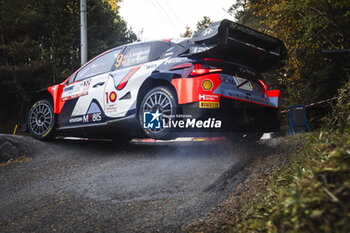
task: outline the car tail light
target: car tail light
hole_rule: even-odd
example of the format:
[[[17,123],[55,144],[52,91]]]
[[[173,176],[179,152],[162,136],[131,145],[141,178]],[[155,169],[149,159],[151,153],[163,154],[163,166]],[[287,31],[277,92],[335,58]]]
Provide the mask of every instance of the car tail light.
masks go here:
[[[258,79],[258,80],[263,87],[266,92],[267,90],[267,86],[262,80]]]
[[[209,58],[204,58],[205,61],[212,61],[221,62],[225,62],[227,61],[219,59]]]
[[[183,78],[191,76],[197,76],[212,73],[220,72],[223,70],[218,68],[207,66],[207,65],[188,63],[182,63],[184,64],[179,64],[175,65],[170,68],[171,71],[178,70],[183,70],[182,75]]]
[[[222,71],[222,69],[214,68],[202,68],[204,67],[200,64],[196,64],[195,63],[194,68],[191,73],[190,76],[204,75],[205,74],[218,72]]]
[[[191,67],[193,67],[193,64],[191,63],[182,63],[184,64],[179,64],[171,67],[170,70],[174,70],[183,69]]]

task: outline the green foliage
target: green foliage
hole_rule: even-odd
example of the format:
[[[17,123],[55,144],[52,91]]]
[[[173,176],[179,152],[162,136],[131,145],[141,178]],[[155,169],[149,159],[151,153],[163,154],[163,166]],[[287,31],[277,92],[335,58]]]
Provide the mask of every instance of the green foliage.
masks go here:
[[[191,28],[187,25],[186,24],[185,32],[182,34],[179,35],[182,37],[191,37],[193,34],[194,33],[198,31],[206,28],[210,26],[213,22],[208,16],[204,16],[203,19],[198,21],[196,27],[198,29],[193,32]]]
[[[198,21],[196,26],[197,30],[198,31],[206,28],[210,26],[211,23],[212,25],[213,21],[209,18],[211,17],[205,16],[204,16],[202,20]]]
[[[350,107],[349,103],[350,93],[350,81],[344,87],[339,90],[339,97],[329,121],[320,132],[300,136],[306,140],[302,152],[293,155],[291,162],[288,166],[277,173],[267,188],[267,192],[262,196],[250,215],[237,227],[236,231],[253,232],[350,232],[350,127],[349,123],[350,119]]]
[[[112,10],[116,13],[118,13],[119,9],[120,8],[119,3],[123,1],[121,0],[102,0],[103,2],[107,2]]]
[[[349,128],[350,126],[350,79],[345,86],[338,91],[338,99],[336,104],[333,108],[333,112],[331,116],[327,118],[324,119],[327,124],[328,127],[331,131],[336,132],[344,133],[344,130]]]
[[[183,37],[187,37],[190,38],[191,37],[193,33],[191,29],[188,25],[186,25],[185,32],[179,36]]]
[[[18,120],[23,117],[23,104],[27,102],[34,91],[64,80],[80,66],[80,1],[66,0],[18,0],[14,1],[0,0],[0,84],[1,98],[6,98],[5,111],[0,117],[5,117],[8,112],[17,112]],[[137,40],[134,33],[129,30],[125,22],[118,14],[118,0],[88,0],[87,4],[88,30],[88,56],[91,58],[107,49]]]
[[[323,132],[319,134],[315,133],[307,136],[307,142],[304,147],[304,152],[293,156],[293,161],[291,165],[284,170],[277,174],[272,183],[267,187],[268,192],[262,199],[251,215],[235,230],[254,232],[350,232],[350,226],[350,183],[350,134],[335,134],[331,135]]]
[[[285,43],[288,50],[289,56],[286,62],[286,66],[278,71],[267,74],[266,80],[269,86],[282,90],[284,103],[284,107],[294,104],[305,104],[332,97],[337,94],[337,90],[347,81],[348,69],[343,69],[344,63],[349,63],[349,55],[327,56],[321,52],[324,49],[341,49],[350,48],[350,0],[326,0],[322,1],[316,0],[268,0],[260,1],[252,0],[250,1],[239,1],[228,10],[232,13],[236,12],[235,16],[239,22],[257,29],[280,39]],[[321,108],[310,108],[308,114],[311,119],[321,119],[321,116],[327,114],[328,108],[323,107]]]
[[[253,3],[253,1],[249,1],[245,0],[237,0],[235,4],[234,4],[228,9],[228,13],[229,13],[234,16],[237,22],[238,23],[242,24],[251,28],[258,30],[261,24],[259,23],[265,18],[262,16],[257,16],[254,14],[255,10],[251,8],[247,7],[249,6],[248,4],[249,2]],[[254,1],[254,2],[258,2],[256,1]]]

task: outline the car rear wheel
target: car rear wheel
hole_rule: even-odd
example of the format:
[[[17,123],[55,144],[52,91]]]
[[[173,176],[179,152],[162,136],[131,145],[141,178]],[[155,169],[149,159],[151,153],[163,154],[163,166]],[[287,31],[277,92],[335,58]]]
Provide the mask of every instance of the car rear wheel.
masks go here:
[[[148,136],[155,139],[171,139],[175,137],[172,133],[172,129],[168,127],[164,127],[163,123],[169,126],[169,122],[173,119],[176,114],[177,108],[177,102],[176,97],[173,91],[168,87],[164,86],[160,86],[152,89],[144,96],[140,105],[139,110],[139,119],[141,126],[146,134]]]
[[[31,108],[28,115],[28,129],[32,136],[35,138],[42,140],[47,140],[53,138],[53,137],[55,133],[55,115],[53,109],[52,103],[49,101],[45,99],[36,102]]]

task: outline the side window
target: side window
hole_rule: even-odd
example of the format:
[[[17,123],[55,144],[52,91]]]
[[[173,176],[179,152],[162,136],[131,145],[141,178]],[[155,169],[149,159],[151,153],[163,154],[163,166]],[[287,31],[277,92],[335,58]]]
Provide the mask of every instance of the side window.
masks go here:
[[[97,58],[88,64],[82,69],[78,72],[76,76],[75,81],[77,81],[90,77],[94,76],[111,71],[113,69],[113,65],[116,59],[122,50],[120,49],[116,50],[114,50],[103,55]]]
[[[143,63],[154,61],[158,59],[163,58],[167,56],[171,56],[174,52],[169,43],[161,42],[153,42],[151,43],[135,45],[128,46],[122,55],[118,56],[115,66],[118,67],[123,68]]]
[[[151,58],[152,62],[154,60],[160,59],[161,58],[162,59],[166,57],[171,56],[176,52],[176,47],[170,47],[172,46],[168,43],[162,42],[155,42],[152,47]]]
[[[144,63],[149,61],[149,57],[151,49],[151,45],[134,45],[136,46],[131,46],[127,47],[123,54],[123,57],[120,65],[117,65],[121,68],[123,68],[139,64]]]

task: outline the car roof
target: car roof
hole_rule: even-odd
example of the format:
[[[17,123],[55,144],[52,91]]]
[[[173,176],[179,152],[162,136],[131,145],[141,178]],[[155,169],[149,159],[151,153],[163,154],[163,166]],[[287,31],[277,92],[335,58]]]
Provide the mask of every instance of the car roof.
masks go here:
[[[170,43],[175,44],[181,46],[181,44],[180,43],[184,41],[190,39],[188,38],[183,38],[179,37],[181,38],[174,38],[168,39],[156,40],[142,41],[138,41],[127,44],[121,45],[117,47],[112,48],[111,50],[117,49],[132,45],[139,45],[152,43],[161,42]]]

